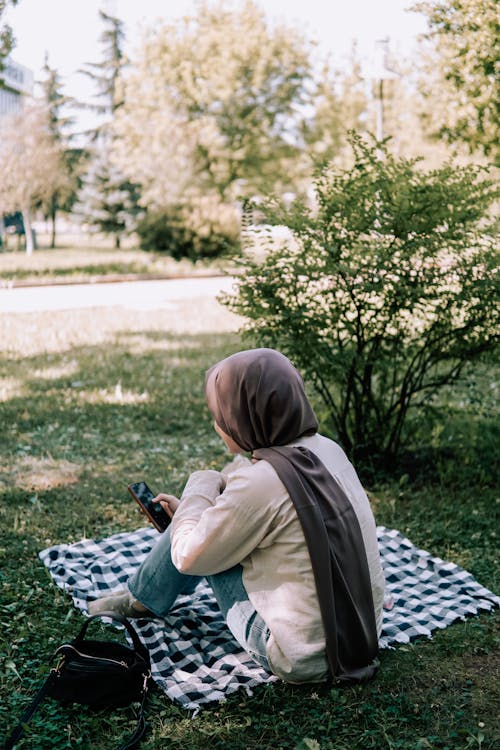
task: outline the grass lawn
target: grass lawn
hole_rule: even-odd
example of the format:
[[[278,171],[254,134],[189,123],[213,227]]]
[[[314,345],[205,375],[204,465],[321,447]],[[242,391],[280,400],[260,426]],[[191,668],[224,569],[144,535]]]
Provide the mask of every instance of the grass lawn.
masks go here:
[[[200,261],[193,263],[187,260],[175,261],[164,253],[155,253],[142,251],[131,246],[127,246],[119,250],[112,249],[109,243],[98,237],[66,237],[62,236],[56,249],[48,249],[43,245],[29,257],[22,251],[11,250],[0,252],[0,287],[18,284],[57,282],[57,283],[86,281],[115,276],[139,275],[155,278],[201,275],[220,271],[221,263]]]
[[[209,365],[242,346],[233,317],[208,301],[198,303],[178,302],[175,309],[150,312],[105,309],[1,316],[0,447],[0,616],[1,620],[0,711],[2,735],[8,731],[43,678],[48,657],[62,640],[74,637],[83,620],[66,595],[54,587],[36,554],[48,545],[102,536],[144,525],[124,486],[135,478],[145,478],[153,488],[179,493],[188,474],[195,469],[221,466],[226,458],[222,444],[213,431],[203,396],[203,373]],[[488,750],[499,747],[498,714],[499,697],[498,615],[485,614],[435,634],[434,638],[381,653],[381,671],[370,685],[348,689],[277,684],[256,690],[253,698],[241,693],[193,718],[154,689],[147,711],[151,728],[142,748],[258,750],[310,750],[480,748]],[[485,370],[446,406],[445,417],[427,428],[438,458],[428,470],[372,480],[369,488],[378,523],[400,529],[417,545],[466,567],[486,586],[498,592],[494,514],[498,496],[491,471],[499,441],[495,429],[491,370]],[[79,706],[66,709],[46,700],[18,748],[42,749],[89,748],[112,750],[134,725],[133,708],[95,715]]]

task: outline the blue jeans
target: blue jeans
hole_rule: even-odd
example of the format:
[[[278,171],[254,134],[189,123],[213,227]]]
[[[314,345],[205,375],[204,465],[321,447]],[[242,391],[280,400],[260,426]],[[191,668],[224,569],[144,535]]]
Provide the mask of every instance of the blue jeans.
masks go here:
[[[131,594],[154,614],[160,617],[166,617],[179,595],[191,594],[202,578],[180,573],[172,562],[171,553],[170,528],[160,535],[160,538],[127,585]],[[251,604],[242,581],[242,566],[238,565],[230,569],[207,577],[228,627],[237,641],[251,657],[265,669],[271,672],[266,653],[266,643],[269,636],[269,630],[264,621]]]

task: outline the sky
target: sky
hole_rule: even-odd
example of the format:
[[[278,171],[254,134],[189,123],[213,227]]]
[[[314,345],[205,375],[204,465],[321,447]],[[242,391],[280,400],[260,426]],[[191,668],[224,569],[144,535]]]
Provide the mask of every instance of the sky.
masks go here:
[[[141,28],[155,25],[159,19],[172,20],[192,12],[195,7],[195,0],[20,0],[15,8],[10,7],[3,18],[12,26],[17,42],[11,58],[32,69],[36,80],[40,77],[46,51],[51,66],[57,69],[64,83],[66,95],[89,101],[92,95],[91,82],[76,71],[87,62],[97,62],[102,58],[98,39],[102,28],[98,16],[99,8],[124,20],[127,39],[127,52],[132,53],[139,40]],[[339,66],[349,53],[353,40],[357,40],[360,55],[369,61],[376,39],[389,37],[391,50],[399,56],[408,57],[414,48],[417,36],[426,29],[425,19],[421,15],[405,10],[413,5],[413,0],[255,0],[265,11],[269,19],[299,26],[306,35],[318,41],[320,53],[331,54],[333,61]]]

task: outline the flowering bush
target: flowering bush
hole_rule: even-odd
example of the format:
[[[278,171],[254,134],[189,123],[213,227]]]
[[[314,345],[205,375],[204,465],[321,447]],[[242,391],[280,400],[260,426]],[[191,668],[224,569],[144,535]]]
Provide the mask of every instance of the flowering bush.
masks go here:
[[[290,227],[295,241],[277,248],[271,244],[263,261],[245,257],[235,293],[223,299],[231,310],[246,317],[244,328],[258,343],[279,348],[296,364],[323,400],[326,423],[352,457],[393,459],[410,434],[405,423],[409,408],[425,405],[440,388],[457,380],[468,364],[493,347],[498,339],[498,260],[487,215],[497,193],[481,168],[446,165],[429,172],[419,170],[417,161],[394,157],[385,150],[383,159],[377,158],[377,146],[351,134],[353,161],[351,169],[324,168],[315,179],[316,206],[312,208],[299,199],[289,209],[272,200],[267,207],[268,220]]]

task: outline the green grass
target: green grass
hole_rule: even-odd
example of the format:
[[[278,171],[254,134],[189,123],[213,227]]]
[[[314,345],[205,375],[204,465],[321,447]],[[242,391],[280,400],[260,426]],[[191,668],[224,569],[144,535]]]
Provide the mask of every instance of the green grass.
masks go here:
[[[206,466],[219,467],[226,458],[222,444],[213,431],[203,396],[203,375],[207,366],[242,346],[232,316],[208,302],[184,303],[168,311],[152,312],[92,310],[38,314],[5,315],[0,319],[1,361],[0,408],[0,638],[0,726],[6,734],[42,680],[50,654],[63,639],[74,637],[83,620],[66,595],[54,587],[36,554],[47,545],[106,535],[144,525],[125,488],[127,482],[144,477],[153,488],[179,493],[189,472]],[[382,652],[380,672],[370,685],[348,689],[277,684],[256,690],[253,696],[240,693],[192,718],[155,689],[147,709],[151,729],[141,748],[260,750],[351,750],[355,748],[413,750],[499,747],[498,616],[493,613],[466,620],[419,642]],[[495,506],[498,496],[491,469],[495,456],[494,412],[462,396],[447,396],[445,417],[426,426],[434,457],[433,470],[380,477],[369,486],[378,523],[400,529],[417,544],[470,570],[483,584],[497,591]],[[79,706],[67,709],[46,700],[18,748],[83,748],[114,749],[134,725],[133,708],[95,714]],[[485,372],[476,390],[479,395],[493,379]],[[115,635],[100,625],[96,632]]]
[[[23,251],[0,251],[0,287],[22,283],[77,282],[112,276],[140,275],[155,278],[201,275],[213,272],[220,273],[221,265],[214,261],[210,263],[201,260],[195,263],[187,260],[175,261],[164,253],[145,252],[132,247],[116,250],[97,240],[90,240],[87,245],[76,242],[75,238],[69,238],[69,243],[55,249],[42,248],[29,257]]]

